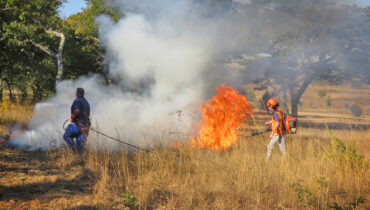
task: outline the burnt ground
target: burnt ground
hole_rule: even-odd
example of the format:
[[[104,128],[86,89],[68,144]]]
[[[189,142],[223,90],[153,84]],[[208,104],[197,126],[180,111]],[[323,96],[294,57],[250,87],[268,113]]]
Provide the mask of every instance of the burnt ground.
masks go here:
[[[56,152],[32,151],[34,152],[19,150],[9,147],[5,141],[0,142],[0,209],[51,209],[62,208],[95,209],[94,199],[94,189],[95,178],[92,172],[83,166],[83,160],[62,161],[63,156],[61,152]]]

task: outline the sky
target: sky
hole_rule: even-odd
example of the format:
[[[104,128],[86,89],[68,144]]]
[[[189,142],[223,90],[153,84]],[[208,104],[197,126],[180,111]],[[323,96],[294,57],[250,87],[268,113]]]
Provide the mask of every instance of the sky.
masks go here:
[[[61,9],[60,16],[65,18],[73,14],[75,14],[82,11],[82,8],[86,7],[86,4],[85,0],[68,0],[62,7]]]
[[[370,0],[358,0],[358,4],[361,6],[370,6]]]

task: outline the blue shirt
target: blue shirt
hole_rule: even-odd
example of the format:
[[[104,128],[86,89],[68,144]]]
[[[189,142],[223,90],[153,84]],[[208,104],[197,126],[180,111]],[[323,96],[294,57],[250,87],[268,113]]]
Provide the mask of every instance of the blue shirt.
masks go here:
[[[75,121],[79,123],[85,123],[89,122],[90,112],[90,106],[87,100],[82,96],[78,96],[73,102],[72,106],[71,107],[71,114],[73,114],[76,109],[80,110],[80,112],[78,116],[76,116]]]
[[[280,118],[278,114],[274,111],[273,114],[273,118],[275,121],[279,121],[280,123]]]

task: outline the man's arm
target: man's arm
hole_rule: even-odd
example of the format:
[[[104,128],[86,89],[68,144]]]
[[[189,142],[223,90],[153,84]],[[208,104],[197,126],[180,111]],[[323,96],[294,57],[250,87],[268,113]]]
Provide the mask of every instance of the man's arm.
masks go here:
[[[276,130],[277,132],[278,127],[279,129],[280,123],[278,120],[275,125],[272,129],[272,131],[270,135],[270,138],[272,138],[275,132]]]
[[[73,113],[71,115],[71,121],[74,122],[76,117],[80,114],[80,110],[79,109],[75,109]]]
[[[71,121],[71,122],[75,122],[75,119],[79,116],[80,112],[82,106],[80,101],[76,100],[75,99],[72,105]]]
[[[271,124],[272,122],[272,120],[265,122],[265,124],[266,126]]]

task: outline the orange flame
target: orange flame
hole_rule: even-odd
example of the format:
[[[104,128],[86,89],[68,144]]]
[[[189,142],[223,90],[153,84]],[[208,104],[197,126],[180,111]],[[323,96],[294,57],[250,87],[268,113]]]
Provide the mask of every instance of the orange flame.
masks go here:
[[[223,150],[228,148],[236,142],[238,138],[237,129],[242,125],[243,121],[251,116],[252,112],[252,108],[248,103],[246,98],[231,87],[222,84],[221,86],[217,88],[217,94],[210,100],[201,106],[202,119],[200,122],[199,137],[190,139],[193,147],[198,146],[203,148],[207,147],[213,150]]]

